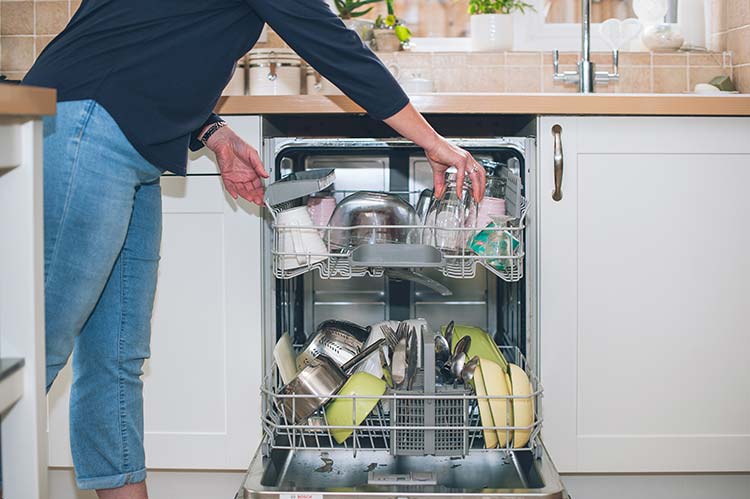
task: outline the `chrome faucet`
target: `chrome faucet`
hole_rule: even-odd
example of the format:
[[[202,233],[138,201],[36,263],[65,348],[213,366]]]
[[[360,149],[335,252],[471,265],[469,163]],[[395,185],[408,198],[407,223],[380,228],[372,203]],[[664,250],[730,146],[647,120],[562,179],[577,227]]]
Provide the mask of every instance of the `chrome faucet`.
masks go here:
[[[612,54],[613,67],[611,73],[607,71],[601,72],[595,71],[595,65],[591,60],[590,56],[591,36],[591,0],[582,0],[582,46],[581,57],[577,64],[577,70],[573,71],[559,72],[559,51],[555,49],[553,55],[554,81],[578,84],[580,93],[594,93],[596,83],[606,83],[619,80],[619,52],[616,48]]]

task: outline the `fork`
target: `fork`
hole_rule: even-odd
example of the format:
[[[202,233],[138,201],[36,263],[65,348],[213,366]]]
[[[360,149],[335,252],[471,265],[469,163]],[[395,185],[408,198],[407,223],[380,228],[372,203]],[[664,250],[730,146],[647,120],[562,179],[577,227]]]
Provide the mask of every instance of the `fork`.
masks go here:
[[[387,342],[389,347],[393,350],[399,342],[399,338],[397,334],[390,326],[384,324],[380,326],[383,334]]]

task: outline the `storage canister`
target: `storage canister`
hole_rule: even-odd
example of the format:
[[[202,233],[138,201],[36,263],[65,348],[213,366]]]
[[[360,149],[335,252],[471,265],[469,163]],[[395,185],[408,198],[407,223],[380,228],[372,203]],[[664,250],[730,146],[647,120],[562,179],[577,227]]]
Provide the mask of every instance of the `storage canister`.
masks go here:
[[[334,85],[313,68],[310,66],[306,66],[306,93],[309,95],[343,95],[343,93]]]
[[[247,95],[247,60],[245,55],[237,61],[233,75],[222,93],[222,95],[236,96]]]
[[[260,49],[251,51],[248,56],[249,76],[249,87],[250,95],[299,95],[301,90],[301,60],[291,49]]]

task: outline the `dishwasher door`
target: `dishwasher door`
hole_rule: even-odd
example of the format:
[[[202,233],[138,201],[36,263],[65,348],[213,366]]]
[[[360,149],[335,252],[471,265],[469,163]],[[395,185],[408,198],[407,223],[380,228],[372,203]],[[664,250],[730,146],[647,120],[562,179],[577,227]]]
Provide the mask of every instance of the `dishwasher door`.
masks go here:
[[[393,456],[382,450],[360,450],[354,458],[350,450],[331,451],[299,450],[275,450],[268,458],[257,452],[237,498],[298,499],[313,499],[355,497],[359,499],[428,497],[449,499],[482,497],[487,498],[531,498],[564,499],[567,495],[558,473],[545,449],[541,446],[539,452],[515,451],[508,454],[489,452],[472,453],[462,458],[431,456]]]
[[[436,272],[429,275],[454,291],[452,297],[444,297],[417,283],[393,282],[383,273],[347,279],[328,279],[314,271],[284,279],[277,279],[271,269],[273,233],[270,225],[264,237],[264,285],[268,291],[264,308],[264,326],[263,439],[236,498],[322,499],[326,497],[389,498],[427,497],[562,498],[568,497],[555,467],[539,437],[542,419],[540,404],[542,390],[537,378],[534,294],[527,283],[534,282],[534,258],[525,259],[525,273],[519,281],[506,282],[479,265],[471,278],[454,279]],[[395,423],[395,402],[406,402],[390,392],[378,404],[377,410],[342,445],[334,442],[323,410],[303,423],[294,423],[282,414],[281,386],[273,359],[273,347],[283,333],[289,333],[297,349],[319,324],[326,319],[347,319],[364,325],[389,320],[404,320],[424,316],[434,328],[452,319],[493,332],[495,343],[512,350],[507,359],[521,366],[533,381],[536,412],[529,443],[520,449],[484,448],[483,436],[488,427],[481,422],[476,394],[458,397],[464,404],[463,419],[425,426]],[[276,181],[289,173],[320,168],[336,168],[335,195],[339,201],[346,193],[362,189],[403,193],[413,204],[420,189],[431,187],[432,178],[429,165],[411,143],[362,139],[281,139],[267,139],[264,149],[264,161]],[[467,148],[477,157],[512,164],[523,179],[527,196],[533,197],[535,178],[534,140],[524,138],[455,140],[460,145]],[[393,451],[396,433],[409,434],[428,429],[446,435],[464,434],[463,452],[448,454],[408,455]],[[526,242],[527,252],[534,252],[534,216],[529,216]],[[513,424],[497,425],[492,431],[513,431]],[[511,405],[512,396],[502,402]]]

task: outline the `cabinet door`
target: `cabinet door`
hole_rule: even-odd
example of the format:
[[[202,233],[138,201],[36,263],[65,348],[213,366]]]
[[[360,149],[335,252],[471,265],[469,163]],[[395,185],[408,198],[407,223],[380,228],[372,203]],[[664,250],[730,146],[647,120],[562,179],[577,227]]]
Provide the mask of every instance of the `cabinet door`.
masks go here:
[[[166,176],[162,178],[163,206],[163,232],[158,286],[152,322],[151,358],[144,367],[145,429],[147,464],[149,468],[246,469],[260,440],[261,324],[261,245],[262,221],[259,208],[244,202],[236,202],[226,195],[218,175],[195,175],[186,177]],[[50,417],[50,465],[71,466],[67,426],[68,396],[70,373],[67,367],[49,397]],[[245,139],[257,146],[261,138],[244,134]]]
[[[750,344],[746,314],[750,307],[750,233],[747,229],[750,212],[750,120],[739,118],[666,118],[546,117],[539,120],[539,293],[541,374],[544,386],[544,440],[561,472],[641,472],[750,471],[750,374],[747,366]],[[564,163],[561,201],[553,201],[553,125],[561,125]]]

